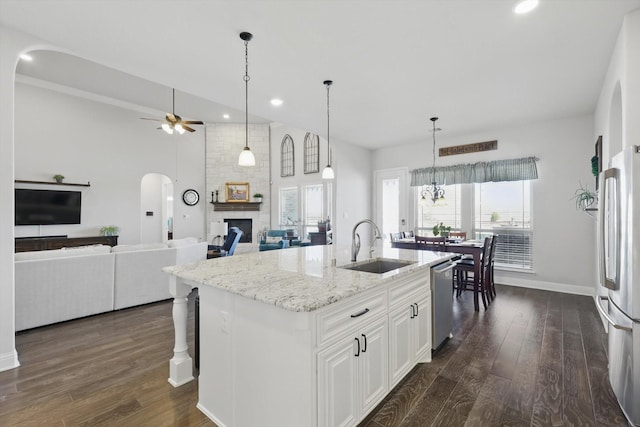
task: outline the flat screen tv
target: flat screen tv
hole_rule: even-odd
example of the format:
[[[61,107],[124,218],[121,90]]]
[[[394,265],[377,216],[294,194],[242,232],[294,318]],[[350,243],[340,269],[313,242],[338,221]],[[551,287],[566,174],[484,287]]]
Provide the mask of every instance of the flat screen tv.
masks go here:
[[[80,224],[81,216],[81,192],[75,191],[42,190],[28,189],[15,189],[15,225],[40,225],[63,224]]]

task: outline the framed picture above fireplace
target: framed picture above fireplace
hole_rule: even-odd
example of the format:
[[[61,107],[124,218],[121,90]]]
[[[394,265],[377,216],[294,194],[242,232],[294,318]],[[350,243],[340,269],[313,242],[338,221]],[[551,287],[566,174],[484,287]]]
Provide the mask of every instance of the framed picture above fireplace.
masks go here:
[[[247,182],[225,182],[226,194],[226,203],[245,202],[249,202],[249,194],[250,196],[249,183]]]

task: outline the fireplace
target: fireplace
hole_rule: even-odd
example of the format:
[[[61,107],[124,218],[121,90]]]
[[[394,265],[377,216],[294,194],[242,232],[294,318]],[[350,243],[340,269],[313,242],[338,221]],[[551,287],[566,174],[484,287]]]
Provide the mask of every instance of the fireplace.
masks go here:
[[[227,223],[229,228],[234,227],[238,227],[243,233],[239,242],[242,243],[252,243],[252,219],[242,218],[238,219],[238,218],[228,218],[223,221]]]

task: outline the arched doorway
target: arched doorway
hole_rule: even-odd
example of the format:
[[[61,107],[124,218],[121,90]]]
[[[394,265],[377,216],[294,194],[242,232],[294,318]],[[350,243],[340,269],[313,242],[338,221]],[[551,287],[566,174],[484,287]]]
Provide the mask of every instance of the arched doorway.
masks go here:
[[[140,234],[140,243],[166,242],[172,238],[173,230],[174,209],[173,200],[173,183],[170,178],[165,175],[156,173],[148,173],[141,179]]]

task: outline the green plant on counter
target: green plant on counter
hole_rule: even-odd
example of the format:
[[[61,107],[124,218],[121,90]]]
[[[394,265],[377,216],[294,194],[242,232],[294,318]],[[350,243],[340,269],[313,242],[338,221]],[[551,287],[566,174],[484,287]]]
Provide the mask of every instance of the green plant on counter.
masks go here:
[[[119,233],[119,227],[115,226],[105,226],[100,229],[100,231],[101,235],[106,236],[117,236]]]
[[[435,225],[432,230],[434,236],[438,236],[439,235],[443,237],[445,237],[447,233],[451,232],[451,227],[449,226],[445,226],[441,221],[440,223]]]
[[[60,174],[57,174],[53,176],[54,180],[58,183],[62,183],[63,179],[65,178],[64,176]]]
[[[255,198],[261,198],[264,196],[260,193],[256,193],[252,196]]]
[[[588,186],[584,186],[579,182],[580,187],[576,190],[573,199],[575,199],[576,205],[576,209],[580,210],[584,210],[591,207],[595,203],[597,199],[597,194],[589,190]]]

